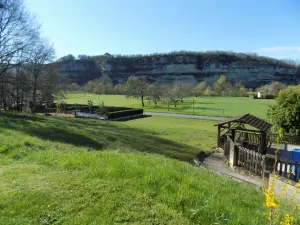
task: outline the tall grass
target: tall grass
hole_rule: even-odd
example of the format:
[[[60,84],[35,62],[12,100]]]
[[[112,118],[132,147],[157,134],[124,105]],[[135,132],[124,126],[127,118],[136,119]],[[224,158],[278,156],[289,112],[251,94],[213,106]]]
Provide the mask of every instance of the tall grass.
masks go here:
[[[168,126],[162,131],[163,125],[155,131],[150,125],[163,119],[165,124],[174,123],[163,118],[148,118],[144,120],[140,120],[116,123],[110,123],[92,120],[46,117],[27,115],[20,115],[0,114],[0,138],[1,142],[0,165],[0,212],[1,224],[159,224],[234,224],[238,225],[247,224],[266,224],[263,205],[264,197],[262,192],[252,187],[214,174],[206,170],[194,167],[189,161],[191,156],[201,149],[191,141],[191,145],[183,144],[180,138],[187,128],[174,126],[177,137],[171,135]],[[198,124],[199,133],[204,130],[210,130],[209,120]],[[211,140],[204,137],[211,134],[203,132],[200,136],[203,142]],[[174,138],[173,142],[168,138]]]

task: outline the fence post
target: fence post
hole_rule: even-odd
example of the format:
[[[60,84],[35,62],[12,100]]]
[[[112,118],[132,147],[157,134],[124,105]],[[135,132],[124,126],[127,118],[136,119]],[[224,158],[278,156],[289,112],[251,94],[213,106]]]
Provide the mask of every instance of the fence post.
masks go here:
[[[263,174],[263,180],[264,188],[266,191],[269,187],[271,182],[270,183],[271,173],[270,171],[264,171]]]
[[[296,161],[294,167],[294,181],[297,181],[298,175],[298,168],[299,164],[298,166],[298,161]]]
[[[194,114],[194,98],[193,100],[193,116]]]
[[[259,153],[255,152],[255,154],[254,152],[255,156],[254,154],[255,158],[254,171],[256,175],[257,173],[257,168],[259,161],[259,156],[258,158],[259,154],[258,156]]]
[[[230,166],[232,167],[237,165],[237,153],[238,151],[236,150],[236,146],[232,140],[230,139],[229,138],[230,142]]]
[[[262,163],[263,161],[263,175],[265,178],[265,174],[268,173],[272,173],[273,170],[274,172],[275,156],[271,155],[263,155],[262,159],[263,157]]]

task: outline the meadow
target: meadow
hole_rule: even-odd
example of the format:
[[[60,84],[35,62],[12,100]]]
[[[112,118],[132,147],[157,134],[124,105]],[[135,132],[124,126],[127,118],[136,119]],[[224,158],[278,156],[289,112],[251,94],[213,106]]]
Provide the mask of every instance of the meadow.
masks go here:
[[[162,224],[248,224],[267,224],[264,214],[264,197],[262,192],[254,187],[219,176],[203,169],[194,167],[191,163],[198,151],[209,151],[215,146],[216,132],[213,121],[198,120],[179,118],[149,117],[123,122],[110,122],[84,119],[64,118],[52,116],[38,116],[26,114],[12,114],[0,113],[0,174],[1,178],[0,189],[0,212],[1,224]]]
[[[269,105],[275,103],[275,100],[261,99],[254,99],[247,97],[206,97],[202,97],[189,98],[185,99],[183,103],[180,102],[176,108],[171,104],[168,111],[168,105],[161,102],[156,106],[150,101],[145,101],[145,105],[144,110],[151,112],[165,112],[185,114],[191,114],[209,116],[228,117],[239,116],[248,113],[252,114],[261,118],[266,118],[266,112]],[[98,105],[103,101],[106,106],[123,106],[137,108],[141,108],[141,101],[136,99],[128,98],[123,95],[102,95],[78,93],[70,93],[65,95],[65,98],[60,100],[66,101],[64,102],[75,104],[75,103],[82,104],[87,104],[87,100],[93,100],[94,105]]]

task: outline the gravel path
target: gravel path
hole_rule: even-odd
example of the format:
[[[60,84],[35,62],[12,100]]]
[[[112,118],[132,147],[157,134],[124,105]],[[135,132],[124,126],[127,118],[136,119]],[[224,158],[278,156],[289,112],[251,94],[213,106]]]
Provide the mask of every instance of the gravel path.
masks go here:
[[[231,168],[225,163],[223,158],[223,154],[219,153],[212,153],[201,158],[201,155],[198,155],[194,160],[197,165],[208,169],[220,175],[223,175],[231,178],[241,182],[245,182],[263,189],[263,180],[258,177],[243,174]]]
[[[166,113],[150,112],[144,112],[144,115],[160,116],[173,117],[179,117],[184,118],[197,119],[210,120],[214,120],[221,121],[226,119],[228,118],[222,117],[206,116],[192,115],[180,114]]]

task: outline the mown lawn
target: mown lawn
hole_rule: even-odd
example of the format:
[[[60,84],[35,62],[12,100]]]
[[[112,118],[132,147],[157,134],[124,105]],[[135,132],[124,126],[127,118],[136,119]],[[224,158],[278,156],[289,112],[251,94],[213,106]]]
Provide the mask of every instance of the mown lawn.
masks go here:
[[[176,108],[171,104],[169,112],[167,104],[160,103],[155,107],[153,103],[145,100],[145,111],[164,112],[190,114],[212,116],[229,117],[241,115],[248,113],[255,115],[262,118],[266,118],[266,112],[269,105],[274,103],[274,100],[254,99],[246,97],[198,97],[196,98],[187,98],[183,103],[179,103]],[[66,94],[64,101],[70,103],[87,104],[87,100],[92,100],[95,106],[103,101],[106,106],[124,106],[128,107],[141,108],[141,101],[135,99],[127,98],[122,95],[99,95],[93,94],[75,93]],[[193,104],[193,99],[194,99],[194,107]]]
[[[14,115],[0,113],[0,178],[0,212],[1,224],[234,224],[239,225],[266,224],[263,205],[264,199],[262,192],[248,185],[239,183],[193,166],[190,162],[197,152],[211,148],[215,144],[213,122],[209,121],[182,119],[174,118],[154,117],[122,122],[106,122],[94,120],[50,117],[27,115]]]

